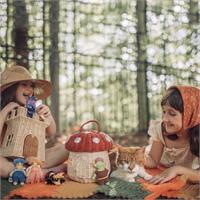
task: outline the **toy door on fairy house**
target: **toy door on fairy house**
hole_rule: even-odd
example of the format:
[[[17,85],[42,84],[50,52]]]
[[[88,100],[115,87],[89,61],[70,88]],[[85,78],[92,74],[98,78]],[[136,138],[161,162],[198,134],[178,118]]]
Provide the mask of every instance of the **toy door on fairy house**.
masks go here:
[[[27,109],[23,107],[18,107],[18,108],[11,111],[8,116],[6,122],[7,127],[6,130],[2,145],[2,156],[7,157],[26,157],[24,158],[31,156],[36,157],[44,162],[45,158],[45,130],[47,126],[48,128],[49,122],[46,118],[46,120],[41,120],[38,115],[34,113],[32,118],[28,117],[27,114]]]

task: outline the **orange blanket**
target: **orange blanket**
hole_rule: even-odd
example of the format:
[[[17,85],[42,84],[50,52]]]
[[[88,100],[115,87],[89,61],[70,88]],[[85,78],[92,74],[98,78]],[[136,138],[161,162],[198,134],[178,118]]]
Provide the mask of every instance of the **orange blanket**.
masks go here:
[[[19,196],[23,198],[27,198],[29,199],[36,198],[34,199],[43,198],[52,198],[56,199],[60,198],[64,199],[69,198],[73,198],[77,199],[78,198],[82,198],[80,199],[86,198],[94,194],[98,185],[94,183],[89,183],[87,184],[75,182],[76,181],[67,180],[66,182],[61,185],[46,185],[45,183],[27,184],[10,192],[9,195],[4,198],[4,200],[9,199],[15,196]]]
[[[23,198],[46,198],[44,197],[51,198],[66,198],[64,199],[71,198],[86,198],[91,196],[95,193],[97,188],[97,184],[93,183],[89,184],[78,183],[67,179],[67,181],[63,184],[59,186],[46,185],[43,183],[31,184],[27,184],[10,192],[9,196],[8,196],[4,199],[8,199],[14,196],[20,196]],[[185,199],[182,194],[183,194],[184,186],[186,185],[186,181],[187,180],[182,177],[177,177],[172,180],[166,183],[161,184],[157,185],[150,184],[150,183],[141,178],[138,181],[142,184],[144,188],[150,192],[150,194],[145,197],[145,200],[153,200],[159,197],[160,196],[164,196],[168,198],[181,198],[181,197]],[[163,171],[164,167],[159,169],[146,169],[151,175],[155,175]]]
[[[155,185],[148,182],[143,179],[139,179],[138,181],[142,184],[144,188],[151,192],[152,193],[145,197],[145,200],[153,200],[159,197],[160,196],[164,196],[168,198],[178,198],[180,194],[180,189],[184,187],[186,183],[186,178],[182,177],[179,176],[166,183]],[[146,169],[148,173],[152,175],[156,175],[162,172],[165,168],[161,167],[158,169]]]

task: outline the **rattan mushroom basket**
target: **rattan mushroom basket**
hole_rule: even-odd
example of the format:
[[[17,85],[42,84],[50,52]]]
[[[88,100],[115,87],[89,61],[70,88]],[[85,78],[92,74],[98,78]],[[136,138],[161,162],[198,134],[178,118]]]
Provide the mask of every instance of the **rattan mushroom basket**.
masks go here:
[[[83,124],[80,129],[79,133],[73,134],[68,140],[65,145],[66,149],[69,151],[68,170],[67,168],[69,178],[76,181],[84,183],[88,183],[95,182],[102,183],[108,178],[110,171],[111,167],[110,166],[110,162],[108,152],[113,146],[113,142],[110,136],[100,131],[100,127],[99,123],[95,120],[90,120]],[[95,123],[97,127],[97,130],[84,130],[83,127],[89,123]]]

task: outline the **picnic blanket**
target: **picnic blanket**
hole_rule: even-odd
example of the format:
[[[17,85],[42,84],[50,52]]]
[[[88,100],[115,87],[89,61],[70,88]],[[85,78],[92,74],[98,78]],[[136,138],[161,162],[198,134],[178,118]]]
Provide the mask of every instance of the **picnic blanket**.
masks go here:
[[[73,199],[82,198],[80,199],[86,198],[94,194],[98,185],[94,183],[90,183],[86,184],[80,183],[67,179],[64,184],[58,185],[48,185],[44,183],[27,184],[19,188],[17,188],[11,191],[4,199],[10,199],[15,196],[18,196],[22,198],[29,198],[27,199],[36,198],[34,199],[43,198],[57,198],[55,199],[61,198],[65,199],[66,198],[75,198]]]
[[[4,199],[9,199],[16,196],[23,198],[29,198],[27,199],[33,198],[37,199],[42,198],[57,198],[55,199],[62,198],[66,199],[69,198],[81,198],[81,199],[90,197],[94,194],[98,192],[97,188],[99,188],[98,184],[92,183],[86,184],[77,182],[67,179],[65,183],[57,186],[53,185],[47,185],[43,183],[31,184],[26,184],[15,189],[10,191],[7,196],[4,197]],[[144,189],[140,191],[142,195],[140,196],[146,200],[153,200],[161,196],[168,198],[180,198],[187,199],[192,196],[198,196],[198,186],[188,189],[190,187],[186,183],[186,179],[179,176],[168,182],[163,184],[155,185],[149,183],[140,177],[137,181],[142,187]],[[150,174],[155,175],[161,172],[164,169],[146,169]],[[133,189],[134,185],[129,192],[137,192]],[[114,196],[107,193],[107,196]],[[149,191],[144,193],[144,190]]]
[[[180,194],[181,196],[180,190],[185,186],[187,181],[186,177],[182,176],[177,176],[177,177],[173,179],[168,182],[161,184],[154,185],[143,179],[139,179],[138,182],[140,182],[143,186],[144,188],[150,192],[150,194],[145,197],[145,200],[153,200],[159,197],[159,196],[163,196],[169,198],[179,198]],[[165,168],[161,167],[160,168],[152,169],[146,169],[148,173],[149,173],[152,175],[156,175],[162,172]]]

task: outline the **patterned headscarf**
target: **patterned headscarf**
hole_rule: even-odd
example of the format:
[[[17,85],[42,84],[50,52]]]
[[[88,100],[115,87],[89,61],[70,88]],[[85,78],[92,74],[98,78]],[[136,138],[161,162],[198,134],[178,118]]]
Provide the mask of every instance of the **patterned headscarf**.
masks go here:
[[[183,125],[182,130],[186,130],[200,124],[200,89],[190,86],[173,86],[168,89],[177,88],[180,93],[182,97],[183,103],[183,109],[184,107],[183,114],[183,120],[182,118]]]

